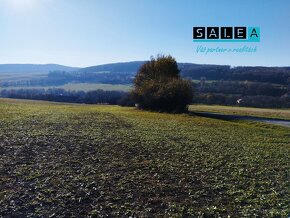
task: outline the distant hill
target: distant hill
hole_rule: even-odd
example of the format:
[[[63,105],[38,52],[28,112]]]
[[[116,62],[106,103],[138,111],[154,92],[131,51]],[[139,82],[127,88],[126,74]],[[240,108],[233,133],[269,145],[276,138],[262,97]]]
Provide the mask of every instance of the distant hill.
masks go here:
[[[222,80],[243,81],[264,82],[282,84],[287,84],[287,81],[290,76],[290,71],[289,67],[272,67],[250,66],[236,67],[232,67],[225,65],[208,65],[186,64],[178,64],[181,71],[181,75],[185,77],[199,80],[202,76],[209,80]]]
[[[120,73],[137,72],[140,67],[146,62],[144,61],[133,61],[135,62],[130,62],[116,63],[100,65],[88,67],[80,69],[79,73],[80,72],[85,73],[89,73],[102,72],[107,71],[111,73]]]
[[[254,66],[232,67],[228,65],[213,65],[186,63],[178,63],[182,77],[192,81],[192,85],[195,91],[194,103],[228,105],[236,105],[238,99],[243,99],[239,106],[264,107],[271,107],[278,108],[285,107],[290,108],[290,67],[268,67]],[[38,99],[37,95],[44,95],[46,99],[48,94],[43,94],[45,88],[50,88],[48,93],[55,92],[58,97],[60,92],[59,88],[51,90],[51,87],[58,87],[66,85],[73,85],[77,91],[80,87],[89,86],[93,84],[106,85],[115,85],[132,86],[136,73],[145,61],[133,61],[135,62],[116,63],[94,66],[83,68],[75,68],[52,64],[46,65],[25,65],[21,64],[11,65],[0,65],[0,96],[9,97],[19,97],[28,96],[29,98]],[[30,89],[34,87],[42,87],[41,89],[30,92],[25,89]],[[62,95],[74,95],[64,91]],[[17,89],[17,95],[14,89]]]
[[[43,73],[47,73],[51,71],[76,71],[80,69],[78,68],[65,66],[61,65],[53,64],[29,64],[0,64],[0,73],[32,73],[36,72]]]
[[[179,63],[179,68],[183,77],[195,80],[199,80],[201,77],[205,77],[208,80],[223,80],[244,81],[265,82],[281,84],[287,84],[287,80],[290,76],[290,67],[266,67],[254,66],[232,67],[228,65],[211,65],[201,64],[183,63]],[[133,62],[129,62],[108,64],[89,67],[80,69],[79,72],[80,74],[85,73],[110,73],[112,77],[120,77],[120,75],[126,76],[124,75],[128,74],[128,78],[135,74],[145,61],[137,61]],[[98,75],[99,78],[102,75]]]
[[[135,61],[133,62],[128,62],[107,64],[94,66],[83,68],[77,68],[54,64],[37,65],[33,64],[0,64],[0,73],[48,73],[49,80],[53,85],[54,81],[57,84],[65,82],[107,83],[112,84],[129,84],[133,82],[133,79],[136,73],[145,62],[146,61]],[[287,85],[290,77],[290,67],[262,67],[258,66],[252,67],[247,66],[239,67],[232,67],[228,65],[211,65],[187,63],[178,63],[182,77],[194,80],[199,80],[204,77],[207,80],[242,81],[263,82]]]

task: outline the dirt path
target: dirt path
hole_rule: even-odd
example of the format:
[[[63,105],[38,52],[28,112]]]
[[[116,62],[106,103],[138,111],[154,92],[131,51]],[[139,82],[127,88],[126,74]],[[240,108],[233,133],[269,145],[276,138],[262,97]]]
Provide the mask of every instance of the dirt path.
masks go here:
[[[220,113],[202,112],[194,112],[193,114],[200,116],[212,118],[218,119],[229,120],[245,120],[261,122],[266,123],[272,124],[279,125],[287,127],[290,127],[290,121],[288,120],[279,119],[273,118],[267,118],[252,116],[234,115],[224,114]]]

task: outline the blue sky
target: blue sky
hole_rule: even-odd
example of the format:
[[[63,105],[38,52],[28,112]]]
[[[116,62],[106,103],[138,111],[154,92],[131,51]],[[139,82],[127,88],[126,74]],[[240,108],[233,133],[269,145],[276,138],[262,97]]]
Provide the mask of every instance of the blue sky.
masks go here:
[[[227,0],[213,1],[205,0],[74,0],[0,0],[0,63],[55,63],[73,66],[88,66],[107,63],[140,60],[146,60],[159,53],[171,54],[180,62],[185,62],[209,64],[226,64],[236,66],[245,65],[290,66],[290,0]],[[261,26],[261,42],[249,44],[258,48],[256,53],[248,54],[216,54],[204,55],[196,53],[196,47],[200,44],[192,42],[192,26]],[[205,43],[201,44],[210,47],[237,47],[245,45],[245,43]]]

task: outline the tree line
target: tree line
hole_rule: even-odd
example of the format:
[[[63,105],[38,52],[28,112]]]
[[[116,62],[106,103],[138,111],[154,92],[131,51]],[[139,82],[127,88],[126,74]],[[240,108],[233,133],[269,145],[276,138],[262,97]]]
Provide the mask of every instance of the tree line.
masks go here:
[[[18,89],[6,90],[8,89],[1,90],[0,95],[1,97],[8,98],[24,99],[41,100],[59,102],[77,103],[94,104],[116,104],[124,97],[126,93],[121,91],[110,91],[98,90],[85,92],[83,91],[68,91],[68,90],[52,88],[53,89]]]
[[[255,82],[245,81],[226,81],[222,80],[210,82],[206,82],[203,78],[199,83],[195,83],[194,85],[197,92],[206,93],[211,93],[234,94],[238,94],[248,96],[253,96],[260,95],[278,97],[285,95],[288,91],[288,89],[286,85],[282,85],[270,83]]]
[[[232,67],[224,65],[206,65],[184,64],[179,64],[182,76],[188,78],[195,79],[200,79],[201,77],[205,77],[209,80],[217,80],[240,81],[247,81],[260,82],[281,84],[286,85],[287,81],[290,77],[290,69],[287,67]]]
[[[279,97],[260,95],[251,96],[226,94],[220,93],[196,93],[193,100],[193,103],[198,104],[218,105],[237,106],[255,107],[260,108],[290,108],[290,95],[286,95]]]

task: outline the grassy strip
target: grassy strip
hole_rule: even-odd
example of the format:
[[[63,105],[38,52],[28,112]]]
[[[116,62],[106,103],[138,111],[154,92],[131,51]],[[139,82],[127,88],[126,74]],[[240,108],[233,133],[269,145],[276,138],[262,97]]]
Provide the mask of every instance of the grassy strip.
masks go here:
[[[228,114],[239,115],[255,116],[259,117],[276,118],[290,120],[290,110],[288,109],[271,109],[259,108],[241,107],[229,106],[209,105],[191,105],[190,107],[190,111],[195,111],[212,112]]]

